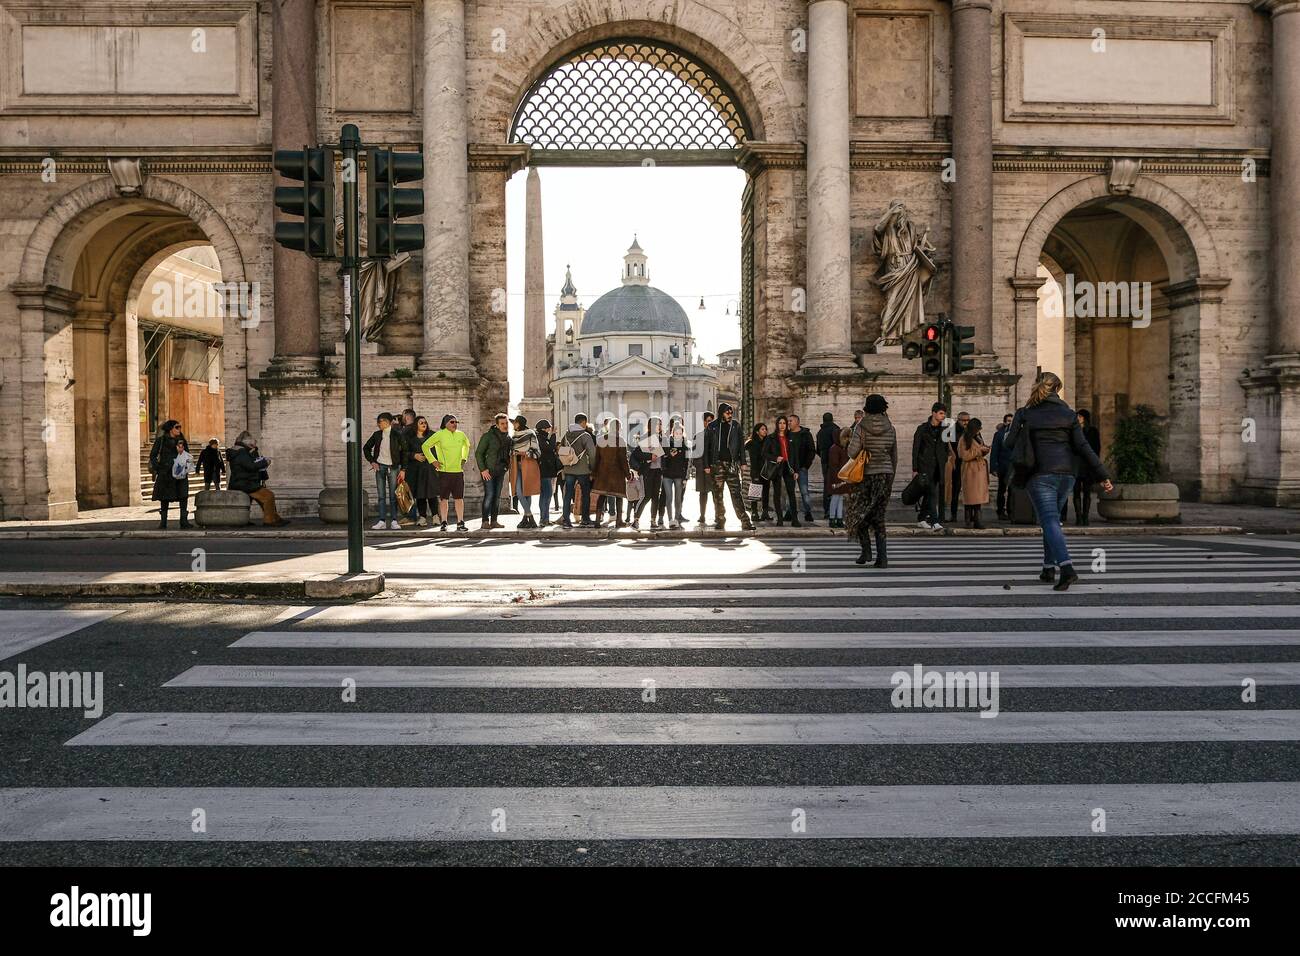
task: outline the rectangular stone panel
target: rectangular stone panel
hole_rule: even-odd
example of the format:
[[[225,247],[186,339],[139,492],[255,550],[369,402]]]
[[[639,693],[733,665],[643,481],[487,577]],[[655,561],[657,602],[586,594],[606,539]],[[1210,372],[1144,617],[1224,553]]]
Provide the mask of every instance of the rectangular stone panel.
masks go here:
[[[409,112],[413,109],[414,89],[414,10],[410,4],[340,4],[332,7],[332,73],[334,109],[341,112]]]
[[[1214,101],[1213,42],[1205,40],[1111,39],[1103,46],[1091,37],[1029,37],[1025,38],[1023,48],[1023,99],[1025,103],[1086,103],[1113,104],[1212,105]]]
[[[190,113],[258,112],[257,41],[257,4],[251,0],[225,0],[191,5],[130,2],[61,6],[0,0],[0,113],[167,113],[181,108]]]
[[[867,118],[925,118],[931,115],[932,32],[930,14],[926,12],[879,12],[857,11],[853,31],[853,99],[855,116]]]
[[[1224,18],[1055,15],[1009,13],[1004,16],[1004,119],[1008,121],[1095,123],[1234,123],[1234,20]]]

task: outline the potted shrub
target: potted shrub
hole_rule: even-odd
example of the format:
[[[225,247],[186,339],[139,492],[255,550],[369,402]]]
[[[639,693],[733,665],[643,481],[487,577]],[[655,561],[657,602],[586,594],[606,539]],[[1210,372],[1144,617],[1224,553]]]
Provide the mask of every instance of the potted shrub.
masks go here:
[[[1157,414],[1150,406],[1138,405],[1118,423],[1107,460],[1116,486],[1112,493],[1100,492],[1097,512],[1109,521],[1175,522],[1179,519],[1179,491],[1175,484],[1159,481],[1164,437]]]

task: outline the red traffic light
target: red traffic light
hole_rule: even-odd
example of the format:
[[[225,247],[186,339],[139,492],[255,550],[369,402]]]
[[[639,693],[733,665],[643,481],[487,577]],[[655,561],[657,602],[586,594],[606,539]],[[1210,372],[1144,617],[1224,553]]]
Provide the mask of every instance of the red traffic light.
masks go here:
[[[924,330],[924,336],[927,341],[937,341],[940,336],[940,331],[938,325],[927,325]]]

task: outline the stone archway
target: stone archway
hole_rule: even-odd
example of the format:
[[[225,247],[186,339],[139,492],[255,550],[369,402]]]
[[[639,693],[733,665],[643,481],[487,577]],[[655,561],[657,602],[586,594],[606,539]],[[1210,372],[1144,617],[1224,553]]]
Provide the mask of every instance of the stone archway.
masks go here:
[[[96,179],[66,194],[48,210],[31,233],[24,252],[18,280],[10,288],[18,303],[24,370],[21,392],[23,465],[20,493],[6,496],[14,512],[31,519],[63,519],[75,517],[78,510],[77,449],[86,439],[77,435],[78,375],[80,370],[82,399],[87,388],[102,387],[115,412],[101,417],[110,474],[92,500],[97,504],[127,504],[139,499],[139,443],[126,425],[125,410],[136,411],[130,400],[139,383],[131,378],[124,306],[139,268],[161,249],[182,242],[207,241],[214,247],[226,281],[244,282],[244,263],[232,231],[205,199],[177,182],[146,176],[137,196],[120,196],[111,178]],[[174,222],[138,232],[128,248],[115,249],[103,258],[93,314],[87,312],[77,273],[83,254],[97,237],[107,235],[131,216],[154,214]],[[108,362],[113,370],[97,374],[93,369]],[[227,316],[227,331],[239,321]],[[104,361],[87,365],[87,356]]]
[[[1219,276],[1219,258],[1208,228],[1191,204],[1171,188],[1143,176],[1127,191],[1112,191],[1107,176],[1093,176],[1066,187],[1045,203],[1029,224],[1020,243],[1012,285],[1016,287],[1016,349],[1020,400],[1026,398],[1035,363],[1036,299],[1020,292],[1043,281],[1035,276],[1044,255],[1070,259],[1086,268],[1081,278],[1097,283],[1115,280],[1081,248],[1071,248],[1054,233],[1069,218],[1088,211],[1116,214],[1129,223],[1131,236],[1146,236],[1162,257],[1167,276],[1154,289],[1157,310],[1168,318],[1167,378],[1169,445],[1165,453],[1166,470],[1187,498],[1216,497],[1224,492],[1219,466],[1220,418],[1220,352],[1218,309],[1222,290],[1230,281]],[[1095,359],[1087,349],[1077,365],[1087,375]]]

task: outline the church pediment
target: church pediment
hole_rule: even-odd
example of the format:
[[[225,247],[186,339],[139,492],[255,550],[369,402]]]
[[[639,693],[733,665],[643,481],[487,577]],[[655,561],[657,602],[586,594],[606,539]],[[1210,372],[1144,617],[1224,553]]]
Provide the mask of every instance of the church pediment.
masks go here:
[[[641,356],[631,356],[621,361],[602,369],[598,376],[603,380],[628,378],[643,379],[657,378],[665,380],[672,376],[669,370],[652,362]]]

